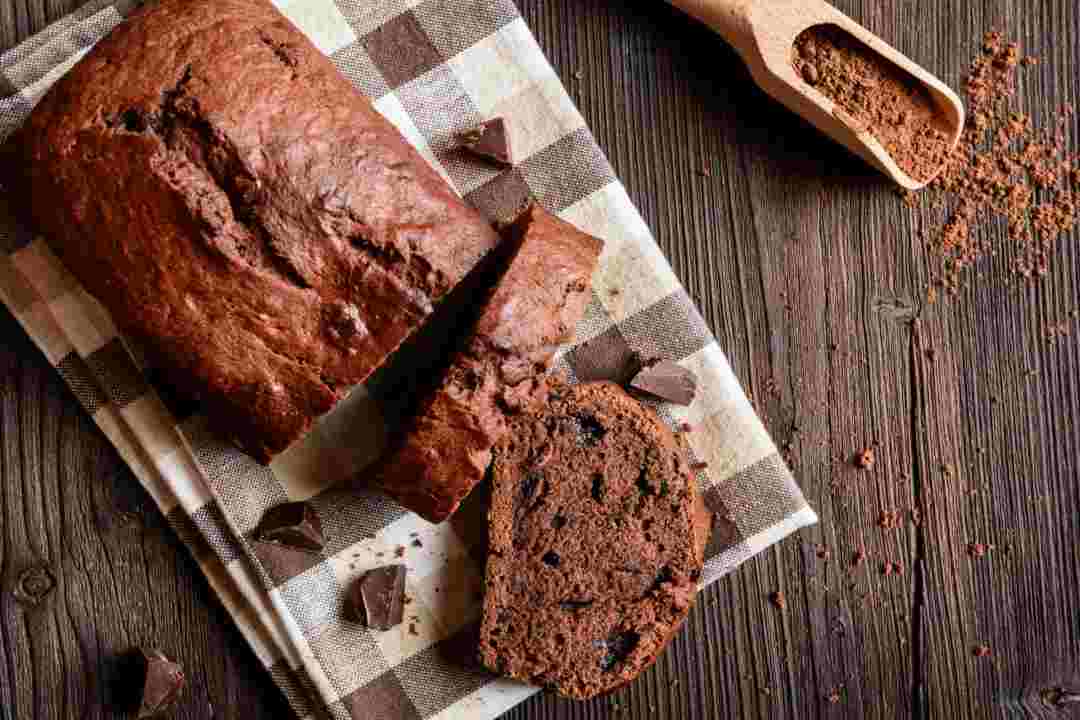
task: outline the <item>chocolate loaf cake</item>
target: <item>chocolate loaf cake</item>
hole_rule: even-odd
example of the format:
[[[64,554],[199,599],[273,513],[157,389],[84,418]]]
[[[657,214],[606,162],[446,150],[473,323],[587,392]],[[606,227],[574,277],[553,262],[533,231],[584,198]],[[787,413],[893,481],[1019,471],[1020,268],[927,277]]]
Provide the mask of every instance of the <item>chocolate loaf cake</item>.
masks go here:
[[[105,306],[123,333],[147,350],[147,359],[185,395],[196,399],[216,426],[262,462],[288,447],[353,386],[365,380],[431,312],[432,306],[500,240],[492,228],[459,199],[403,137],[268,0],[159,0],[133,13],[51,89],[7,147],[4,182],[77,279]]]
[[[492,505],[489,514],[490,542],[480,646],[482,662],[491,670],[528,683],[550,687],[570,698],[584,699],[608,692],[632,680],[654,661],[682,623],[694,599],[710,523],[699,497],[682,442],[654,414],[610,382],[567,386],[552,384],[544,411],[515,417],[494,453]]]
[[[418,413],[374,472],[377,484],[402,504],[434,523],[445,520],[483,477],[491,460],[491,450],[506,430],[508,419],[532,401],[558,347],[569,341],[589,299],[591,280],[603,243],[532,204],[507,231],[512,255],[484,306],[467,345],[455,355],[440,385],[421,402]]]

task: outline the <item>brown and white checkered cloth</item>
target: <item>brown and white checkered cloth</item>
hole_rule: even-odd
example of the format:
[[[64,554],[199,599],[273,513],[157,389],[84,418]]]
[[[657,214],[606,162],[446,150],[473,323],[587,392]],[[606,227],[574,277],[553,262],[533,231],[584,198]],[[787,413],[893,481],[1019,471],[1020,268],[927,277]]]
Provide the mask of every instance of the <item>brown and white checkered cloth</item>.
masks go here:
[[[45,242],[16,226],[5,213],[0,218],[0,295],[157,502],[300,717],[364,718],[370,720],[493,719],[537,690],[495,678],[463,663],[477,626],[483,566],[470,528],[484,527],[481,502],[471,502],[449,524],[431,525],[384,498],[333,489],[373,459],[382,444],[383,424],[375,397],[360,387],[301,444],[264,468],[207,431],[201,417],[174,403],[140,369],[139,352],[120,338],[111,320],[62,267]],[[703,582],[710,583],[797,529],[816,520],[705,324],[671,269],[511,0],[279,0],[277,4],[352,80],[471,204],[498,217],[531,194],[550,210],[606,241],[592,302],[578,330],[577,347],[562,350],[558,365],[578,379],[632,353],[675,360],[697,372],[702,390],[691,408],[657,406],[665,420],[699,427],[689,438],[696,458],[709,464],[699,479],[717,518]],[[0,57],[0,139],[24,119],[41,95],[135,4],[133,0],[97,0]],[[360,572],[396,560],[401,551],[409,568],[407,622],[388,632],[372,632],[343,617],[343,590]],[[321,555],[266,548],[249,536],[265,510],[286,500],[311,499],[323,520],[329,543]],[[465,161],[448,148],[453,133],[496,115],[506,116],[519,165],[506,173]]]

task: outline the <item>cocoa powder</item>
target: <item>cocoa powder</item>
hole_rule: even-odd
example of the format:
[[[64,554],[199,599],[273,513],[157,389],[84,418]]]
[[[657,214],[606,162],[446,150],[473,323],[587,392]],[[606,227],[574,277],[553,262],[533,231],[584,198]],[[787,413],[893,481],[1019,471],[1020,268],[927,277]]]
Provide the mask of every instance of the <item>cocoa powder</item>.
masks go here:
[[[923,85],[904,70],[882,57],[845,31],[834,25],[819,25],[806,30],[797,37],[793,50],[793,66],[804,81],[837,104],[837,117],[856,130],[867,129],[886,150],[902,170],[917,181],[928,181],[939,172],[949,153],[949,129],[947,120]]]
[[[1076,194],[1080,172],[1077,154],[1069,155],[1065,130],[1075,116],[1072,106],[1065,106],[1057,113],[1051,129],[1034,128],[1031,118],[1013,108],[1018,68],[1037,64],[1036,58],[1023,58],[1018,45],[995,31],[986,34],[965,80],[968,117],[960,142],[919,204],[910,193],[904,201],[946,211],[944,225],[922,232],[937,261],[930,298],[937,297],[936,287],[954,295],[966,285],[966,272],[979,261],[993,255],[1004,254],[1013,273],[1024,279],[1036,279],[1050,271],[1058,237],[1074,228],[1077,220]],[[1008,239],[1004,246],[994,240],[993,226],[1004,223]]]

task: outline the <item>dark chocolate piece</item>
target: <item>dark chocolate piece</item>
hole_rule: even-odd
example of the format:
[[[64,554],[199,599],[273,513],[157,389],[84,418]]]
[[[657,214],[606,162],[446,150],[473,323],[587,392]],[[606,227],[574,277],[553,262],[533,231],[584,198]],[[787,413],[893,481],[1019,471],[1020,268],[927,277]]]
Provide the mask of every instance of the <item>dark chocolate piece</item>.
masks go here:
[[[506,131],[505,122],[502,117],[496,117],[458,135],[457,140],[460,147],[477,156],[505,167],[511,167],[513,163],[511,147],[509,137]]]
[[[671,403],[685,406],[691,404],[696,394],[697,380],[693,372],[671,361],[663,360],[643,366],[630,382],[631,388]]]
[[[186,683],[184,672],[180,666],[171,660],[160,651],[155,649],[139,649],[140,661],[144,669],[142,695],[137,716],[140,720],[157,716],[174,705]]]
[[[316,552],[324,548],[325,542],[322,532],[322,523],[315,509],[305,501],[279,505],[266,512],[256,532],[258,539],[266,542],[277,543],[309,551]]]
[[[401,624],[403,617],[405,590],[406,566],[398,564],[373,569],[364,574],[355,582],[350,590],[349,598],[354,617],[372,629],[383,631],[389,630]]]

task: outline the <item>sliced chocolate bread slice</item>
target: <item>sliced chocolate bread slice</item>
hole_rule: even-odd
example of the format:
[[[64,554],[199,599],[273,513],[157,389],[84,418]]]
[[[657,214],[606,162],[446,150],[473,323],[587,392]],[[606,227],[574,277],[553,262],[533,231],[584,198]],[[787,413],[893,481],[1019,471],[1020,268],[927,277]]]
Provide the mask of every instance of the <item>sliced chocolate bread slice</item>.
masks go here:
[[[603,243],[533,204],[507,229],[512,249],[506,268],[486,300],[468,343],[455,355],[440,385],[421,402],[417,413],[374,471],[375,483],[402,504],[434,523],[445,520],[484,476],[491,459],[491,449],[505,433],[507,421],[533,400],[559,346],[569,341],[589,299],[592,278]]]
[[[480,648],[482,662],[493,671],[528,683],[550,687],[570,698],[585,699],[609,692],[633,680],[656,659],[684,620],[695,596],[711,521],[697,490],[682,441],[652,412],[612,383],[590,383],[569,387],[552,383],[547,406],[540,412],[516,417],[493,455],[493,503],[489,513],[490,542]]]

